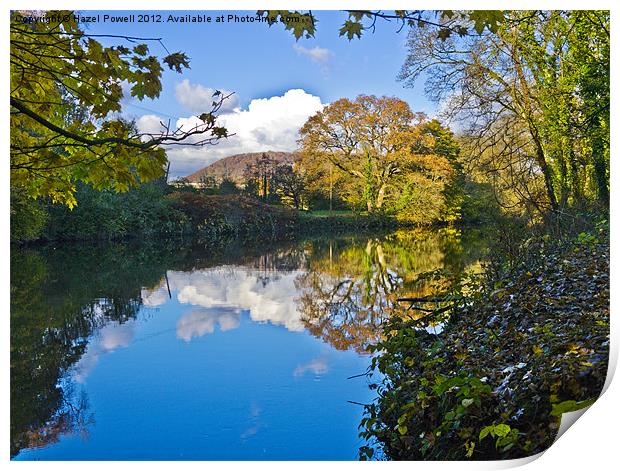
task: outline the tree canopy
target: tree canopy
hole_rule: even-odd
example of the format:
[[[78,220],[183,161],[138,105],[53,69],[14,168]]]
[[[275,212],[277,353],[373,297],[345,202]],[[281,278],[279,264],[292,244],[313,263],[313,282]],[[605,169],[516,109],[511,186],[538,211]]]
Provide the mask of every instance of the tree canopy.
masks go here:
[[[426,91],[430,98],[444,103],[447,116],[462,120],[471,144],[469,155],[477,166],[495,177],[497,186],[506,186],[519,193],[519,199],[541,211],[556,210],[594,198],[605,203],[608,199],[609,141],[609,12],[592,11],[505,11],[503,20],[495,32],[487,31],[469,37],[441,39],[433,28],[409,30],[408,53],[399,78],[412,88],[423,73],[427,76]]]
[[[438,217],[444,202],[442,195],[445,185],[453,175],[453,168],[446,152],[454,152],[454,149],[441,149],[434,131],[441,127],[438,122],[429,121],[423,114],[412,112],[408,104],[398,98],[360,95],[353,101],[345,98],[335,101],[310,118],[300,130],[300,142],[306,161],[327,159],[344,180],[346,199],[353,205],[363,204],[369,212],[386,211],[408,212],[413,215],[424,206],[427,217]]]
[[[159,38],[136,38],[128,36],[92,35],[83,31],[71,11],[49,11],[45,16],[51,21],[23,22],[15,12],[10,25],[11,185],[23,188],[29,197],[49,197],[54,201],[72,206],[76,204],[74,195],[77,181],[88,182],[98,189],[111,188],[121,192],[141,182],[165,175],[166,156],[164,146],[184,144],[199,145],[212,144],[228,136],[226,129],[217,124],[215,114],[227,97],[216,91],[211,108],[200,115],[201,123],[190,130],[171,127],[170,123],[162,123],[162,133],[140,133],[134,123],[122,117],[122,100],[128,87],[132,96],[139,99],[159,97],[163,64],[179,73],[189,66],[189,58],[182,52],[168,53],[161,59],[151,54],[147,43],[155,43],[165,47]],[[128,45],[103,46],[96,38],[103,37],[117,39]]]

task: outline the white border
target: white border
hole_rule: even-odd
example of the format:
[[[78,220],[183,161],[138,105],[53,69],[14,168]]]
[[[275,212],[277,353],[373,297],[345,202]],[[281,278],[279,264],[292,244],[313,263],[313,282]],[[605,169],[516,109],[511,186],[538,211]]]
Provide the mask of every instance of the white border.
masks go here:
[[[165,2],[160,0],[119,0],[21,1],[9,0],[0,19],[4,39],[2,43],[3,91],[4,112],[1,116],[4,140],[3,146],[4,162],[8,162],[9,110],[8,51],[8,10],[13,9],[76,9],[85,10],[108,9],[162,10],[177,9],[241,10],[274,9],[299,9],[328,10],[352,8],[359,9],[495,9],[499,7],[515,9],[612,9],[612,101],[611,150],[612,186],[611,214],[616,215],[618,206],[618,193],[613,191],[617,178],[617,139],[619,128],[617,116],[616,81],[618,60],[615,17],[617,10],[613,2],[595,0],[587,2],[547,0],[502,2],[492,1],[387,1],[383,2],[342,0],[335,3],[323,0],[305,1],[294,0],[262,1],[201,1],[179,0]],[[350,468],[362,466],[385,467],[397,469],[414,466],[418,469],[457,469],[461,470],[500,469],[528,464],[528,469],[537,470],[553,468],[580,469],[609,469],[611,463],[618,462],[618,428],[620,415],[620,387],[617,380],[610,384],[618,359],[618,330],[616,322],[611,321],[612,337],[610,357],[610,372],[606,385],[608,389],[594,405],[551,448],[534,460],[530,459],[494,462],[400,462],[382,463],[284,462],[175,462],[174,467],[202,469],[206,466],[217,469],[232,469],[241,466],[257,469],[310,469],[316,467]],[[2,392],[3,399],[1,443],[5,451],[3,460],[9,461],[9,347],[10,343],[9,314],[9,233],[8,229],[9,199],[9,171],[6,163],[0,169],[4,191],[2,195],[6,229],[1,234],[5,262],[1,274],[4,290],[2,317],[2,360],[4,377]],[[170,462],[47,462],[43,464],[33,462],[10,462],[11,467],[47,469],[90,469],[147,467],[151,469],[169,469]],[[612,221],[611,287],[618,278],[618,266],[616,252],[618,238]],[[612,291],[611,310],[616,311],[617,297]]]

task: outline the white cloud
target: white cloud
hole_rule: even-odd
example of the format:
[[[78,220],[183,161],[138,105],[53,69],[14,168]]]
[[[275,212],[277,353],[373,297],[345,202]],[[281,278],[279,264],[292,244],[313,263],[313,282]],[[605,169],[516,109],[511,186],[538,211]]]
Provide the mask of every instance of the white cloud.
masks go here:
[[[246,109],[239,108],[220,114],[218,121],[225,125],[229,132],[236,134],[214,146],[196,147],[182,147],[176,146],[169,148],[167,152],[171,163],[171,177],[185,176],[221,158],[239,153],[267,151],[294,151],[297,147],[298,131],[310,116],[323,109],[320,97],[312,95],[301,89],[290,89],[282,95],[252,100]],[[143,132],[153,132],[161,129],[158,124],[161,118],[153,115],[146,115],[137,120],[139,129]],[[181,126],[185,129],[190,129],[201,122],[196,116],[177,119],[176,126]]]
[[[293,44],[293,48],[297,53],[299,55],[305,56],[310,58],[312,62],[321,65],[326,65],[329,61],[333,53],[329,49],[323,48],[316,46],[312,48],[307,48],[296,43]]]
[[[137,119],[136,122],[138,129],[141,133],[154,134],[160,134],[163,130],[161,123],[163,119],[155,115],[150,114],[144,115]]]
[[[219,98],[213,96],[217,89],[205,87],[199,84],[191,84],[187,78],[183,80],[175,86],[175,96],[178,102],[187,109],[197,114],[211,111],[213,102]],[[236,95],[233,95],[224,101],[220,110],[222,112],[226,112],[231,111],[238,107],[239,103]],[[222,94],[227,95],[232,92],[224,89],[218,89]]]

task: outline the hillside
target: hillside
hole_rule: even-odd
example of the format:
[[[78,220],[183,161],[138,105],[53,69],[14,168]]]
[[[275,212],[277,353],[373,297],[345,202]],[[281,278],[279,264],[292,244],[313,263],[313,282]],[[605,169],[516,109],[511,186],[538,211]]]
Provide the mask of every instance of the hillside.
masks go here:
[[[185,177],[190,183],[195,183],[199,182],[202,176],[206,174],[212,175],[218,180],[226,177],[239,183],[243,182],[244,178],[244,173],[249,165],[253,164],[265,154],[279,164],[288,163],[292,163],[298,159],[298,154],[293,152],[285,152],[268,151],[264,152],[259,152],[238,154],[226,157],[211,164]]]

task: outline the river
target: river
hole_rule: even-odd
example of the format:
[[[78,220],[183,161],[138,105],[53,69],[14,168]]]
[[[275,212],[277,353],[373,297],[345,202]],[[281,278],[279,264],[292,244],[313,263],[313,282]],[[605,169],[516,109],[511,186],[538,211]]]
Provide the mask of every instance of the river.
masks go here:
[[[479,269],[486,247],[478,232],[440,229],[315,238],[294,242],[264,244],[233,241],[211,246],[174,242],[75,244],[11,250],[11,457],[17,460],[353,460],[363,442],[357,435],[364,404],[373,401],[375,377],[363,376],[371,361],[364,348],[381,336],[381,321],[393,313],[399,296],[425,294],[431,287],[415,280],[419,274],[442,267],[455,272]]]

